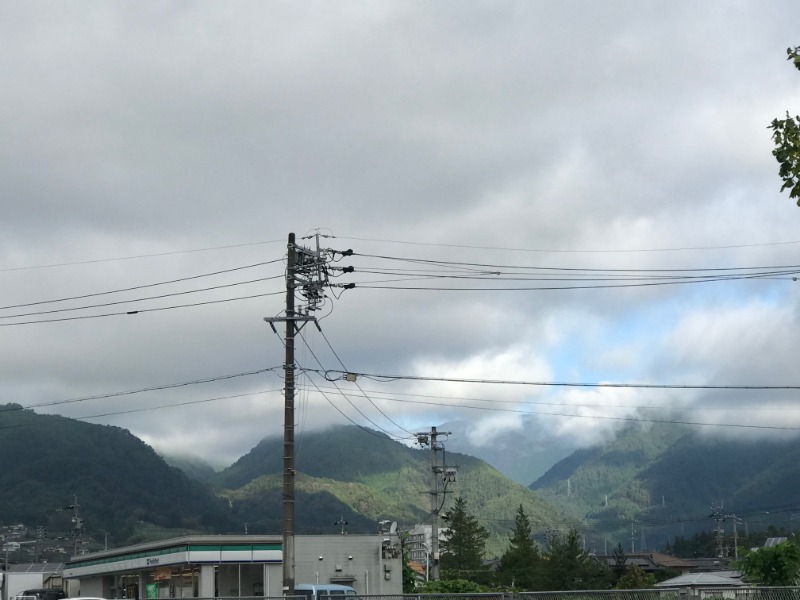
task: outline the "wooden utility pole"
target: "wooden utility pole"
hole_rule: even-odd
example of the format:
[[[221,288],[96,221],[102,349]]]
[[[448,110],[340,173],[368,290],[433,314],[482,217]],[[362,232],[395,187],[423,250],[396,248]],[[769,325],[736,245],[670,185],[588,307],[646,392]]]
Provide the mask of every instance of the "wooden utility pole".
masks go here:
[[[295,233],[290,233],[288,237],[288,246],[286,284],[286,307],[285,366],[284,454],[283,471],[283,590],[285,595],[294,595],[295,575],[294,529],[295,509],[295,480],[294,447],[295,371],[294,344],[296,327],[294,302],[295,296],[295,268],[296,260]]]
[[[295,589],[295,441],[295,337],[306,323],[311,322],[318,324],[314,314],[326,301],[324,287],[341,287],[350,290],[355,284],[330,284],[327,263],[337,251],[320,248],[319,239],[320,235],[316,233],[316,249],[311,249],[295,244],[295,233],[288,233],[287,256],[285,315],[281,317],[270,317],[264,319],[277,335],[276,323],[285,322],[285,354],[284,373],[285,377],[283,486],[282,502],[283,514],[283,594],[288,596],[294,595]],[[352,250],[339,253],[343,256],[352,256]],[[298,293],[300,298],[300,305],[296,307],[294,302]],[[352,268],[346,271],[340,268],[344,272],[352,272]]]
[[[325,298],[322,290],[327,283],[326,254],[320,250],[318,238],[316,252],[296,245],[294,233],[289,233],[287,248],[286,294],[285,316],[264,319],[277,334],[275,323],[285,322],[285,359],[284,368],[285,382],[284,386],[285,404],[284,408],[283,483],[282,503],[283,515],[283,595],[294,595],[295,587],[295,451],[295,343],[296,334],[305,323],[317,320],[312,315]],[[306,302],[299,310],[295,306],[295,294],[299,292]]]

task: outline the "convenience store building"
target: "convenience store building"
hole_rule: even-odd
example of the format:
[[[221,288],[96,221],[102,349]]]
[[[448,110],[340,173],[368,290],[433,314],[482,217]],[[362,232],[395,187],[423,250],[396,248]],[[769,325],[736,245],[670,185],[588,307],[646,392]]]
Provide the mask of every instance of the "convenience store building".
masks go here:
[[[188,536],[141,544],[74,557],[65,564],[63,576],[70,596],[89,596],[113,599],[198,598],[283,596],[283,557],[281,536],[245,535],[241,536],[219,535],[215,536]],[[359,594],[402,594],[402,562],[399,538],[395,535],[345,535],[295,536],[295,583],[334,583],[353,586]]]

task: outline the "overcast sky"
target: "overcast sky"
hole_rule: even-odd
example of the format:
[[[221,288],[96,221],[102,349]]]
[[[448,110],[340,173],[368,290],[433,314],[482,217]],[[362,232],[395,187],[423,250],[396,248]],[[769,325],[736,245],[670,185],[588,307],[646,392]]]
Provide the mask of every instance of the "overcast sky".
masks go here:
[[[354,266],[354,274],[336,272],[335,283],[356,283],[356,289],[331,288],[318,315],[322,333],[309,324],[296,344],[300,368],[361,373],[356,382],[329,381],[313,370],[298,372],[297,435],[334,423],[357,423],[399,438],[450,421],[469,419],[474,442],[490,444],[510,429],[581,445],[598,442],[633,419],[695,421],[716,435],[793,435],[800,431],[798,389],[712,389],[727,386],[798,386],[800,230],[800,210],[781,188],[767,126],[773,118],[800,111],[800,75],[786,59],[786,47],[799,45],[800,4],[795,1],[617,2],[455,2],[6,2],[0,5],[0,185],[3,214],[0,224],[0,402],[126,428],[163,453],[194,455],[225,466],[283,427],[283,329],[275,335],[263,319],[282,315],[287,234],[294,231],[302,243],[352,251],[334,266]],[[694,388],[593,387],[450,382],[440,379],[699,386]],[[112,394],[270,369],[274,371],[125,395]]]

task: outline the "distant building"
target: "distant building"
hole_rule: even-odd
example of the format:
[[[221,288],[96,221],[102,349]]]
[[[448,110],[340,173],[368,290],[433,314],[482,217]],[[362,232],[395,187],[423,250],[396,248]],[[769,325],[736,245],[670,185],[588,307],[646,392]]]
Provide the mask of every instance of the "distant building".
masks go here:
[[[431,554],[432,550],[432,526],[428,524],[418,524],[409,531],[405,543],[408,550],[408,559],[421,565],[424,570],[426,580],[433,557]],[[438,528],[438,534],[439,542],[448,539],[448,528]]]
[[[726,588],[744,588],[751,587],[740,579],[732,577],[728,577],[715,573],[702,572],[704,573],[696,573],[686,574],[655,584],[656,589],[685,590],[690,591],[705,589],[711,589],[718,590]]]
[[[625,566],[637,566],[647,573],[652,573],[661,570],[668,569],[678,571],[683,574],[689,573],[697,570],[697,564],[691,561],[656,552],[641,552],[635,553],[625,554]],[[613,555],[603,555],[596,558],[599,560],[605,562],[611,567],[616,566],[616,557]]]

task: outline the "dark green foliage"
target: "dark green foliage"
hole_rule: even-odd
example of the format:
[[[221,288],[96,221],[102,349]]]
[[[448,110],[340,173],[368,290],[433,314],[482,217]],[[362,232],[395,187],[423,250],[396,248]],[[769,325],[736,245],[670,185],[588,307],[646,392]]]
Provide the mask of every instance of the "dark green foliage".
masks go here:
[[[597,552],[604,538],[614,543],[629,539],[631,518],[644,523],[657,522],[657,526],[644,526],[650,549],[662,548],[677,534],[688,536],[714,526],[713,521],[699,518],[708,515],[710,506],[723,500],[736,513],[751,513],[748,519],[751,529],[788,524],[790,515],[784,512],[767,511],[768,507],[796,505],[798,499],[796,487],[785,483],[800,479],[800,439],[748,441],[700,434],[688,426],[655,424],[645,429],[638,426],[628,427],[606,444],[574,455],[566,468],[558,464],[535,486],[547,500],[572,512],[576,519],[586,519],[589,533],[594,523],[603,532],[593,540],[588,532],[589,542]],[[712,552],[684,556],[716,556],[712,545]],[[570,482],[570,495],[567,486],[566,476]],[[553,477],[558,472],[564,479]]]
[[[800,116],[791,116],[787,110],[785,119],[774,119],[769,127],[773,131],[772,136],[775,146],[772,153],[780,165],[779,174],[783,182],[781,190],[790,189],[790,198],[796,198],[798,206],[800,206]],[[800,71],[800,46],[787,49],[788,59],[792,61],[795,67]]]
[[[406,533],[401,536],[403,564],[402,567],[402,590],[404,594],[410,594],[416,592],[417,588],[417,573],[410,567],[410,555],[411,547],[408,540],[408,534]]]
[[[521,504],[518,508],[508,550],[502,555],[497,572],[498,582],[505,587],[523,591],[536,589],[535,583],[538,573],[541,568],[541,556],[538,548],[532,537],[532,530],[530,522]]]
[[[617,547],[613,550],[614,564],[611,570],[615,579],[615,584],[623,577],[627,569],[626,562],[626,556],[621,543],[618,543]]]
[[[427,457],[422,451],[400,445],[383,434],[356,427],[335,427],[325,431],[306,434],[296,439],[295,470],[311,476],[344,481],[356,481],[371,475],[399,470],[405,466],[410,466]],[[214,483],[224,488],[233,489],[241,487],[260,476],[281,473],[283,468],[283,438],[266,438],[229,468],[222,471],[213,478]]]
[[[430,594],[456,594],[479,593],[485,593],[493,591],[488,587],[467,579],[448,579],[446,580],[440,580],[436,581],[432,580],[425,582],[418,590],[419,593]]]
[[[635,564],[627,567],[624,574],[619,579],[615,585],[615,589],[647,589],[654,588],[656,581],[654,574],[644,572],[642,568]]]
[[[338,533],[341,529],[341,525],[335,522],[341,518],[347,522],[346,531],[350,533],[375,533],[375,521],[355,512],[348,506],[328,492],[307,493],[300,490],[295,490],[295,503],[301,509],[295,511],[295,530],[305,535]],[[258,487],[258,493],[233,498],[231,504],[237,523],[248,523],[248,532],[255,534],[272,534],[282,531],[283,524],[282,501],[283,493],[281,486]]]
[[[430,454],[428,450],[414,449],[356,427],[346,426],[305,434],[298,440],[297,481],[296,490],[304,492],[303,501],[297,503],[297,516],[306,511],[315,494],[328,493],[317,498],[313,511],[332,524],[342,513],[349,522],[351,533],[374,531],[376,520],[389,518],[403,525],[425,522],[429,519],[429,498],[423,492],[430,488]],[[481,460],[466,455],[447,453],[448,464],[458,465],[458,493],[476,513],[487,520],[490,537],[487,541],[487,557],[498,557],[507,547],[507,531],[501,523],[513,519],[514,507],[521,505],[542,530],[567,522],[578,523],[567,519],[555,508],[523,486],[514,483]],[[265,488],[280,488],[283,450],[282,439],[271,438],[264,440],[231,467],[217,474],[214,481],[227,490],[223,493],[231,499],[239,522],[260,523],[264,520],[263,497],[279,498],[277,490],[266,492]],[[366,530],[359,529],[358,519],[348,517],[357,513],[371,523]],[[446,512],[452,497],[447,496]]]
[[[682,536],[676,536],[674,541],[668,542],[665,547],[666,552],[677,557],[686,558],[690,558],[713,557],[717,555],[717,539],[715,534],[710,531],[700,531],[688,537]]]
[[[539,583],[540,589],[556,591],[581,590],[601,590],[609,588],[612,578],[611,569],[603,562],[598,562],[583,549],[580,537],[576,530],[571,530],[565,535],[552,535],[549,539],[549,546],[543,562],[545,566],[542,575],[542,579]]]
[[[765,586],[793,586],[797,584],[800,573],[800,549],[797,544],[790,541],[786,541],[771,547],[763,547],[747,552],[743,558],[737,562],[735,566],[742,571],[750,582]]]
[[[459,496],[455,501],[453,508],[442,516],[443,526],[448,529],[447,537],[441,542],[440,551],[441,555],[440,564],[442,579],[467,579],[478,582],[487,580],[486,569],[483,564],[486,541],[489,536],[488,532],[467,510],[466,501]]]
[[[170,467],[148,446],[125,430],[117,427],[96,425],[51,415],[38,415],[17,405],[0,405],[0,504],[3,508],[3,521],[45,526],[51,536],[72,531],[71,512],[62,509],[73,502],[73,497],[77,494],[81,517],[85,520],[86,537],[107,532],[112,545],[126,542],[142,527],[154,526],[187,532],[225,532],[232,526],[226,504],[200,483],[191,480],[180,470]]]
[[[114,546],[192,533],[244,533],[274,534],[282,531],[282,440],[266,440],[220,477],[220,481],[241,484],[237,489],[214,490],[167,464],[150,447],[124,429],[81,422],[57,416],[39,415],[18,405],[0,406],[0,518],[5,523],[24,523],[33,529],[41,524],[51,536],[68,535],[72,528],[70,511],[58,511],[78,497],[86,538],[95,540],[89,551],[101,548],[108,532],[108,543]],[[355,427],[340,427],[298,438],[298,465],[312,474],[299,473],[296,483],[296,533],[304,534],[339,532],[336,522],[343,516],[349,533],[374,533],[377,519],[397,520],[402,526],[426,521],[428,514],[427,498],[422,492],[430,486],[429,452],[409,447]],[[476,458],[449,453],[447,457],[460,466],[458,488],[466,500],[495,523],[492,541],[496,548],[505,547],[500,522],[513,517],[512,507],[521,504],[545,526],[564,521],[556,509]],[[208,473],[207,466],[195,464],[199,473]]]

